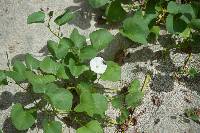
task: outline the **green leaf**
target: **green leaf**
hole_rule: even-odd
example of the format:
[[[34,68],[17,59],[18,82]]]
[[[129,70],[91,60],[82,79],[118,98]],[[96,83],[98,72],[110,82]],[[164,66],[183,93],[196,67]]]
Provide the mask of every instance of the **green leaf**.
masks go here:
[[[30,54],[26,54],[25,58],[25,62],[28,69],[33,70],[34,69],[38,69],[39,67],[40,61],[35,58],[31,55]]]
[[[62,124],[60,122],[56,121],[49,121],[51,122],[46,122],[43,124],[44,132],[45,133],[62,133]]]
[[[121,114],[118,118],[117,116],[117,122],[120,124],[122,124],[128,119],[129,115],[129,111],[127,109],[123,109],[121,110]]]
[[[109,2],[109,0],[88,0],[89,4],[94,8],[98,8],[103,6]]]
[[[154,35],[158,36],[160,32],[160,27],[158,26],[153,26],[150,30],[150,32],[156,34]]]
[[[32,89],[34,93],[38,93],[43,94],[46,92],[47,88],[47,86],[46,88],[47,84],[32,84]]]
[[[84,47],[85,44],[86,46],[86,37],[80,34],[77,29],[74,29],[71,34],[70,37],[70,39],[74,42],[75,46],[79,48],[80,49]]]
[[[90,37],[91,42],[94,48],[98,51],[99,51],[107,47],[111,42],[114,38],[112,34],[106,30],[105,29],[101,29],[93,32],[89,35]]]
[[[84,126],[82,127],[77,129],[77,133],[103,133],[103,130],[100,124],[97,120],[93,120],[91,121]]]
[[[189,71],[189,75],[194,78],[198,73],[198,71],[194,68],[190,68]]]
[[[131,93],[137,93],[140,87],[140,81],[136,79],[132,81],[132,84],[131,82],[129,89],[128,87],[128,92]]]
[[[117,109],[120,109],[124,107],[124,102],[125,96],[123,95],[119,95],[118,97],[118,95],[114,97],[114,100],[113,98],[111,102],[113,107]]]
[[[49,52],[50,52],[53,57],[57,57],[57,54],[56,56],[58,47],[59,44],[57,42],[50,40],[48,40],[47,43],[47,47]]]
[[[106,71],[101,75],[101,79],[104,80],[115,81],[113,82],[120,80],[121,78],[121,70],[120,66],[116,63],[112,61],[107,61],[106,63],[107,67]]]
[[[66,74],[65,67],[64,65],[60,65],[60,66],[57,72],[56,76],[59,78],[65,79],[69,79],[69,76]]]
[[[19,83],[17,82],[22,82],[26,80],[26,77],[18,72],[14,71],[7,71],[5,72],[7,76],[11,78],[16,82]]]
[[[124,20],[123,24],[123,28],[120,31],[121,34],[126,37],[132,40],[132,41],[144,44],[147,44],[147,38],[150,32],[148,27],[147,20],[144,19],[141,12],[136,12],[134,16],[132,17],[130,17]]]
[[[191,24],[193,28],[198,29],[200,30],[200,19],[192,19]]]
[[[192,19],[190,18],[195,18],[196,14],[195,16],[195,12],[191,4],[177,4],[173,1],[170,1],[167,7],[167,11],[172,14],[176,14],[181,13],[181,14],[190,15],[189,18]]]
[[[59,65],[58,63],[53,61],[50,57],[45,57],[47,58],[44,58],[43,62],[42,60],[40,64],[40,68],[43,72],[52,74],[56,75],[60,67],[60,63]]]
[[[138,90],[134,90],[135,92],[134,93],[130,93],[126,95],[125,101],[129,109],[130,107],[134,108],[141,104],[144,94],[142,91]]]
[[[55,57],[59,59],[63,59],[68,53],[69,49],[73,46],[73,42],[68,38],[65,38],[65,37],[61,39],[58,45],[56,42],[50,40],[47,42],[47,46],[50,53]]]
[[[6,75],[11,78],[16,82],[22,82],[26,80],[26,78],[24,74],[26,71],[26,67],[23,63],[19,61],[15,61],[14,65],[13,66],[13,70],[15,71],[8,71],[7,70]]]
[[[105,14],[106,15],[106,19],[111,22],[116,22],[121,21],[125,18],[127,13],[126,12],[122,7],[120,2],[117,0],[112,2],[107,6]]]
[[[102,95],[97,93],[93,93],[93,94],[88,91],[88,92],[86,91],[85,93],[85,91],[81,93],[80,98],[80,104],[75,107],[75,111],[78,112],[86,112],[89,116],[93,117],[92,116],[95,114],[101,115],[102,118],[105,114],[106,109],[107,111],[107,101],[105,97],[105,96]]]
[[[37,11],[39,12],[35,12],[28,16],[27,20],[27,24],[38,23],[44,23],[45,19],[45,13],[41,11]]]
[[[4,71],[0,70],[0,85],[7,85],[8,84],[7,81],[7,77]]]
[[[79,95],[84,92],[88,92],[89,91],[90,93],[93,87],[92,84],[86,82],[82,82],[78,84],[76,88],[76,91]]]
[[[171,33],[180,33],[184,31],[187,27],[187,23],[177,15],[173,15],[169,14],[166,19],[166,26],[167,30]]]
[[[188,117],[194,121],[199,121],[199,117],[196,113],[195,109],[191,108],[192,109],[186,109],[185,112],[187,116]]]
[[[21,104],[16,104],[12,107],[11,114],[11,119],[14,126],[19,130],[25,130],[29,128],[34,124],[35,120],[35,118],[31,115],[32,114],[24,110]]]
[[[177,2],[171,1],[168,3],[167,10],[168,12],[174,14],[178,14],[179,12],[179,6],[175,3]]]
[[[145,93],[140,90],[140,84],[139,80],[135,79],[136,80],[133,80],[129,88],[128,87],[128,92],[130,92],[126,95],[125,100],[126,103],[129,109],[131,107],[133,108],[138,107],[136,106],[140,105],[141,102],[143,98],[144,94]]]
[[[80,50],[80,52],[79,57],[82,62],[86,60],[91,59],[95,57],[96,57],[97,53],[96,49],[92,46],[87,46],[83,48]]]
[[[69,60],[69,64],[68,67],[70,71],[73,76],[77,77],[83,73],[84,72],[90,69],[85,65],[76,65],[74,60],[72,58]]]
[[[52,104],[56,109],[60,111],[67,112],[71,111],[72,103],[73,96],[69,90],[63,88],[59,88],[57,85],[53,84],[49,84],[46,88],[47,88],[46,91],[47,96],[49,97]]]
[[[191,28],[186,28],[181,34],[180,32],[180,36],[184,38],[185,39],[189,38],[191,34]]]
[[[26,71],[26,67],[23,63],[19,61],[15,61],[14,65],[13,66],[13,70],[21,74],[22,74]]]
[[[30,83],[33,85],[40,85],[50,83],[55,81],[57,79],[52,75],[37,75],[32,72],[28,71],[24,73],[26,74],[25,75]]]
[[[157,3],[158,5],[157,0],[145,0],[147,1],[145,11],[146,14],[155,14],[156,12],[156,6],[158,9],[157,5],[158,7]]]
[[[66,10],[63,14],[57,17],[54,21],[57,25],[61,26],[67,23],[75,18],[75,14],[72,12],[68,10]]]

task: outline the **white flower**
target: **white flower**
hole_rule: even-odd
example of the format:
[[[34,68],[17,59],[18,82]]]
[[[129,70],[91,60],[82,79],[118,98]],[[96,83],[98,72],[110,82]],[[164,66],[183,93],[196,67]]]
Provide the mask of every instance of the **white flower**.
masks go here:
[[[91,70],[98,74],[102,74],[106,71],[107,67],[108,66],[104,64],[104,62],[103,58],[99,57],[97,57],[93,58],[90,62],[90,66]]]

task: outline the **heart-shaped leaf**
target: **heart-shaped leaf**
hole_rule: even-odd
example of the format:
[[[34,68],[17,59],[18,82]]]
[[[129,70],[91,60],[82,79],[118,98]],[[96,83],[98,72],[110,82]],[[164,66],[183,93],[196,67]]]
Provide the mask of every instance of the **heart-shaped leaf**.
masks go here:
[[[173,15],[169,14],[166,19],[166,26],[167,30],[171,33],[181,33],[187,28],[187,24],[182,18],[177,15]]]
[[[107,47],[111,42],[114,38],[112,34],[106,30],[105,29],[101,29],[93,32],[89,35],[90,37],[91,42],[94,48],[98,51],[99,51]]]
[[[66,10],[63,14],[57,17],[54,21],[57,25],[61,26],[67,23],[75,18],[75,14],[68,10]]]
[[[100,95],[102,94],[94,93],[92,94],[91,92],[87,91],[83,91],[80,96],[80,104],[75,107],[75,111],[78,112],[86,112],[89,116],[93,117],[92,116],[95,114],[101,115],[102,118],[105,114],[106,109],[107,111],[107,101],[105,97],[106,96]]]
[[[47,94],[48,98],[49,97],[52,104],[56,109],[62,111],[66,112],[71,111],[72,103],[73,96],[69,90],[63,88],[59,88],[57,85],[50,83],[52,84],[50,84],[47,86],[45,87],[47,88],[45,94]]]
[[[29,128],[34,124],[35,120],[35,119],[32,115],[32,114],[27,111],[24,110],[21,104],[16,104],[12,107],[11,114],[11,119],[14,126],[19,130],[25,130]]]
[[[190,15],[189,18],[192,19],[190,18],[195,18],[196,14],[195,16],[195,12],[191,4],[177,4],[176,2],[172,1],[171,0],[168,4],[167,9],[168,12],[175,15],[175,14],[182,13],[180,14]]]
[[[88,0],[89,4],[94,8],[98,8],[103,6],[109,2],[109,0]]]
[[[124,107],[124,102],[125,96],[123,95],[116,95],[112,100],[111,102],[113,107],[117,109],[120,109]]]
[[[121,21],[125,18],[127,13],[126,12],[122,7],[120,1],[117,0],[112,2],[107,6],[105,14],[106,15],[106,19],[111,22],[116,22]]]
[[[76,92],[80,95],[82,92],[88,92],[89,91],[90,93],[93,88],[92,84],[84,82],[82,82],[78,84],[76,88]]]
[[[192,19],[191,24],[193,28],[200,29],[200,19]]]
[[[73,76],[77,77],[83,73],[84,72],[90,69],[85,65],[83,65],[79,64],[81,65],[76,65],[75,61],[71,58],[69,61],[69,63],[68,67],[70,71]]]
[[[136,79],[132,81],[129,88],[128,87],[128,92],[131,93],[133,93],[138,92],[138,91],[140,87],[140,81]]]
[[[7,77],[4,71],[0,70],[0,85],[7,85]]]
[[[60,122],[56,121],[52,121],[48,122],[45,122],[43,125],[44,133],[62,133],[62,124]]]
[[[128,90],[129,94],[126,95],[125,99],[126,105],[127,103],[128,109],[130,107],[134,108],[141,104],[142,98],[143,100],[144,92],[143,92],[138,88],[140,88],[140,84],[139,80],[133,80],[133,83],[132,81],[131,85]]]
[[[128,119],[129,115],[129,111],[127,109],[123,109],[121,110],[121,114],[118,118],[117,116],[117,122],[120,124],[122,124]]]
[[[130,17],[124,20],[123,24],[123,28],[120,31],[121,34],[126,37],[132,40],[132,41],[144,44],[147,44],[147,38],[150,32],[149,29],[148,25],[147,20],[145,20],[141,12],[139,10],[138,13],[137,11],[133,17]]]
[[[60,67],[60,63],[59,65],[58,63],[53,61],[50,57],[48,57],[44,58],[44,59],[40,64],[40,68],[43,72],[52,74],[56,75]]]
[[[80,128],[77,129],[77,133],[103,133],[103,130],[99,122],[95,120],[93,120],[91,121],[84,126]]]
[[[26,71],[26,67],[23,63],[19,61],[15,61],[14,65],[13,66],[13,70],[20,73],[21,74],[22,74]]]
[[[26,77],[18,72],[14,71],[7,71],[5,72],[7,76],[11,78],[16,82],[18,82],[16,83],[22,82],[26,80]]]
[[[65,38],[65,37],[61,39],[58,45],[56,42],[49,40],[47,43],[47,45],[48,49],[53,56],[59,59],[63,59],[68,53],[70,48],[73,46],[73,42],[68,38]]]
[[[7,76],[11,78],[16,82],[22,82],[26,80],[26,78],[24,74],[26,71],[26,67],[23,63],[19,61],[15,61],[14,65],[13,66],[13,70],[15,71],[9,71],[5,72]]]
[[[30,54],[26,54],[25,58],[25,62],[28,69],[33,70],[34,69],[38,69],[39,67],[40,61],[35,58],[31,55]]]
[[[85,44],[86,46],[86,37],[80,34],[77,29],[74,29],[71,34],[70,37],[70,39],[74,42],[75,46],[79,48],[80,49],[84,47]]]
[[[116,63],[112,61],[107,61],[106,63],[107,67],[106,71],[101,75],[101,79],[103,80],[116,81],[120,80],[121,78],[121,70],[120,66]]]
[[[86,60],[94,58],[97,54],[97,53],[96,49],[92,46],[87,46],[83,48],[80,50],[80,52],[79,57],[82,62]]]
[[[35,12],[28,16],[27,20],[27,24],[38,23],[44,23],[45,19],[45,13],[41,11],[37,11],[39,12]]]
[[[26,72],[24,73],[26,74],[24,74],[28,80],[32,85],[40,85],[50,83],[55,81],[57,79],[52,75],[37,75],[32,72],[28,71]]]

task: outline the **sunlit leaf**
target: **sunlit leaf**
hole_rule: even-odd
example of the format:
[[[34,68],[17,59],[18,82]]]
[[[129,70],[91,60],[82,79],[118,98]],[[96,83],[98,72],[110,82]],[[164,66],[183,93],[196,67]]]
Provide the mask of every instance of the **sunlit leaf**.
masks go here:
[[[109,2],[109,0],[88,0],[89,4],[94,8],[98,8],[103,6]]]
[[[90,37],[91,42],[94,48],[98,51],[99,51],[107,47],[111,42],[114,38],[112,34],[106,30],[105,29],[101,29],[93,32],[89,35]]]
[[[24,110],[21,104],[16,104],[12,107],[11,114],[11,119],[14,126],[19,130],[25,130],[29,128],[34,124],[35,120],[35,119],[29,112]]]
[[[102,95],[97,93],[90,93],[89,91],[85,91],[81,93],[80,98],[80,104],[75,107],[75,111],[78,112],[85,112],[90,116],[92,117],[93,115],[97,114],[103,117],[105,114],[106,109],[107,111],[107,101],[105,97],[105,96]]]
[[[74,42],[75,46],[79,48],[80,49],[84,47],[85,44],[86,46],[86,37],[80,34],[77,29],[74,29],[71,34],[70,37],[70,39]]]
[[[67,23],[75,18],[75,14],[68,10],[66,10],[63,14],[57,17],[54,21],[57,25],[61,26]]]
[[[27,24],[38,23],[44,23],[45,19],[45,13],[41,11],[37,11],[39,12],[35,12],[28,16],[27,20]]]
[[[119,81],[121,78],[121,70],[120,66],[116,63],[112,61],[107,61],[106,63],[107,67],[106,71],[101,75],[101,79],[104,80],[115,81]]]
[[[43,125],[44,133],[62,133],[62,124],[60,122],[56,121],[52,121],[48,122],[45,122]]]
[[[90,69],[85,65],[79,64],[81,65],[77,65],[73,59],[70,59],[69,62],[68,68],[69,68],[71,73],[72,73],[73,76],[77,77],[83,73],[84,72]]]
[[[77,133],[103,133],[103,130],[99,122],[95,120],[93,120],[91,121],[84,126],[77,129]]]

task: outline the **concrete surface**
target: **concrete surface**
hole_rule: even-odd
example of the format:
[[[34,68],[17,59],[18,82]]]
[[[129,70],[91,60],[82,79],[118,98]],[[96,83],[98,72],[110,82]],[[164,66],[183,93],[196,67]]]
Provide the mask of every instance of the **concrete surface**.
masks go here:
[[[187,55],[171,51],[170,56],[164,64],[160,56],[160,50],[162,50],[164,46],[173,43],[170,41],[166,40],[165,36],[161,37],[158,44],[145,46],[137,46],[136,44],[132,44],[128,41],[123,39],[117,34],[116,39],[109,48],[107,48],[102,56],[106,59],[113,59],[116,51],[121,48],[131,46],[128,50],[129,55],[122,66],[122,81],[116,83],[100,81],[103,86],[110,89],[106,90],[108,94],[112,95],[113,89],[120,89],[126,84],[130,83],[133,79],[137,78],[143,81],[145,77],[146,72],[150,71],[154,74],[153,78],[148,87],[142,105],[137,108],[134,115],[138,117],[136,126],[129,128],[128,132],[132,133],[138,131],[138,132],[153,133],[200,133],[200,126],[196,123],[190,120],[189,123],[184,122],[184,118],[183,114],[185,109],[193,107],[200,108],[200,87],[199,89],[200,82],[199,77],[192,79],[187,78],[180,81],[176,81],[172,77],[173,72],[184,63],[184,60]],[[0,0],[0,69],[7,69],[7,62],[6,53],[7,51],[10,59],[14,60],[18,59],[23,60],[25,53],[31,53],[39,58],[47,51],[45,46],[48,39],[56,39],[43,24],[38,24],[26,25],[26,17],[33,12],[42,9],[47,10],[48,8],[58,14],[66,8],[73,10],[79,10],[77,13],[77,18],[68,25],[63,26],[61,30],[65,35],[69,35],[75,26],[81,33],[87,36],[93,31],[100,27],[93,22],[95,11],[88,7],[87,3],[83,0],[5,0]],[[9,118],[11,106],[15,103],[20,102],[26,105],[30,102],[30,97],[18,87],[15,85],[11,84],[0,89],[0,128],[2,128],[5,133],[17,133],[18,131],[14,129]],[[189,65],[191,65],[200,68],[199,55],[194,55]],[[117,111],[110,106],[107,114],[114,118],[117,116]],[[75,131],[70,127],[64,126],[62,131],[65,133],[70,133]],[[105,127],[105,133],[114,133],[116,127]],[[37,128],[33,128],[26,132],[33,133],[38,132]],[[116,35],[116,29],[111,32]],[[190,99],[189,104],[185,99]],[[170,117],[175,115],[176,119]],[[157,101],[155,104],[155,98]],[[40,128],[39,132],[42,132]]]

